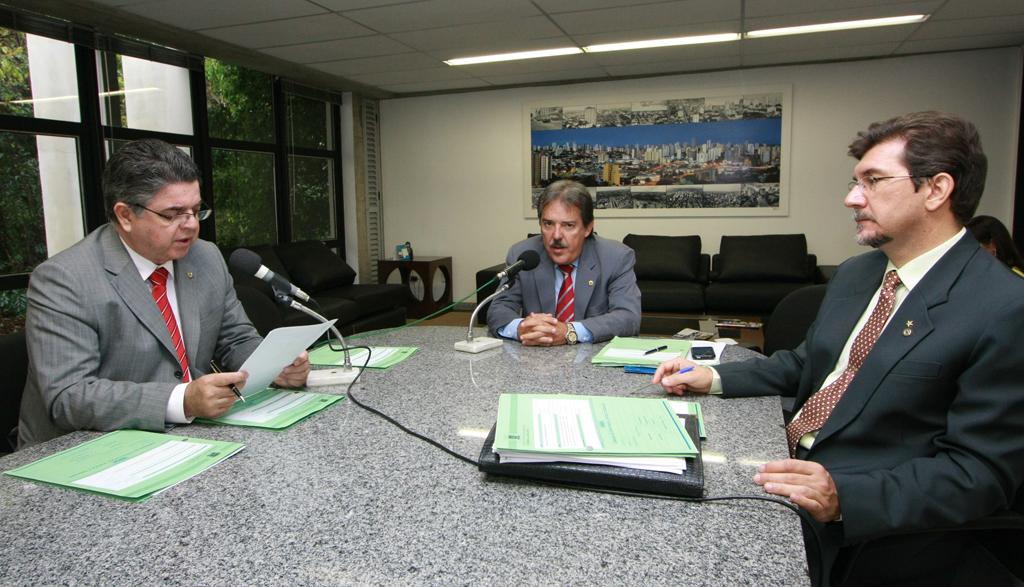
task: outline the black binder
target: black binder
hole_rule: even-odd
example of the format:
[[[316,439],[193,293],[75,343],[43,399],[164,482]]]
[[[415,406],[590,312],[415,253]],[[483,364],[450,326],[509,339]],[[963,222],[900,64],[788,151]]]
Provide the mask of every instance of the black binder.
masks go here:
[[[485,473],[545,480],[560,483],[577,484],[686,497],[702,497],[704,485],[701,446],[696,417],[682,415],[687,433],[697,446],[698,454],[695,458],[686,458],[686,469],[681,475],[670,473],[613,466],[562,462],[534,463],[502,463],[493,451],[495,430],[493,426],[482,447],[478,463],[479,469]]]

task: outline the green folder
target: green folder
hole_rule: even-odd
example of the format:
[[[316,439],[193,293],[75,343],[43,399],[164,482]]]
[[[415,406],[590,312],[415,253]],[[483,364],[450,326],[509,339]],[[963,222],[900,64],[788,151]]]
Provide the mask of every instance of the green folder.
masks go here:
[[[620,367],[627,365],[658,366],[664,361],[679,357],[685,357],[691,348],[691,341],[675,339],[660,339],[625,337],[615,337],[610,341],[590,360],[594,365]],[[645,354],[652,349],[660,349],[653,353]]]
[[[237,401],[224,415],[214,418],[199,418],[196,420],[202,422],[274,429],[286,428],[343,399],[346,396],[267,388],[262,391],[246,396],[246,402]]]
[[[413,355],[419,349],[415,347],[397,347],[373,346],[371,347],[370,361],[365,367],[375,369],[387,369],[403,361]],[[340,366],[344,364],[344,352],[332,350],[328,345],[323,345],[309,352],[309,362],[315,365]],[[361,367],[366,361],[367,349],[351,349],[349,353],[351,362],[354,367]]]
[[[239,443],[210,440],[134,430],[119,430],[12,470],[6,471],[7,475],[71,489],[105,495],[136,502],[142,501],[207,469],[243,449],[244,445]]]
[[[677,415],[685,415],[694,416],[697,421],[698,432],[701,439],[707,439],[707,434],[705,428],[701,405],[697,402],[678,400],[667,400],[674,410]]]
[[[695,457],[699,452],[667,400],[659,399],[557,394],[502,394],[500,398],[493,451],[500,453],[504,450],[529,453],[594,456],[644,456]]]

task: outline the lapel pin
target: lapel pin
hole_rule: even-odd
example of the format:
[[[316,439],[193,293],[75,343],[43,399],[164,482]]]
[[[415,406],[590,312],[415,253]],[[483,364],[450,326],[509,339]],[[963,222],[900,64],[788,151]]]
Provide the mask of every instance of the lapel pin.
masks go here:
[[[186,272],[186,275],[188,279],[192,279],[193,277],[193,273],[191,272]]]
[[[594,281],[592,280],[588,280],[588,286],[593,287],[594,285]]]
[[[911,336],[913,332],[912,327],[913,329],[913,320],[906,320],[905,327],[902,333],[904,337]]]

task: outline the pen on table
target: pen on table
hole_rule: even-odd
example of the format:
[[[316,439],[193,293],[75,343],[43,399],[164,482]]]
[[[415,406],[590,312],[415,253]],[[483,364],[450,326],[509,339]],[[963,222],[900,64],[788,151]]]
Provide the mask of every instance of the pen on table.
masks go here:
[[[668,345],[664,345],[654,348],[653,348],[644,352],[644,356],[656,353],[668,349]]]
[[[235,385],[231,383],[230,387],[231,391],[242,401],[244,402],[246,401],[244,397]],[[218,367],[215,362],[216,361],[211,360],[210,365],[214,373],[220,373],[222,372]]]

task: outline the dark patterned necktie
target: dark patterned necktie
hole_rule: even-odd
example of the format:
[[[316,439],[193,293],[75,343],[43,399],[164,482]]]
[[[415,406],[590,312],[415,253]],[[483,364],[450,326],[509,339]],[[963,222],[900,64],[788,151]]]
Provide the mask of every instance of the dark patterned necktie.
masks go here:
[[[896,289],[902,282],[894,269],[886,274],[879,298],[868,320],[856,337],[852,346],[848,363],[840,377],[811,396],[804,404],[797,418],[793,419],[786,427],[790,456],[795,457],[797,446],[801,437],[810,432],[821,429],[874,345],[881,333],[894,307]]]

